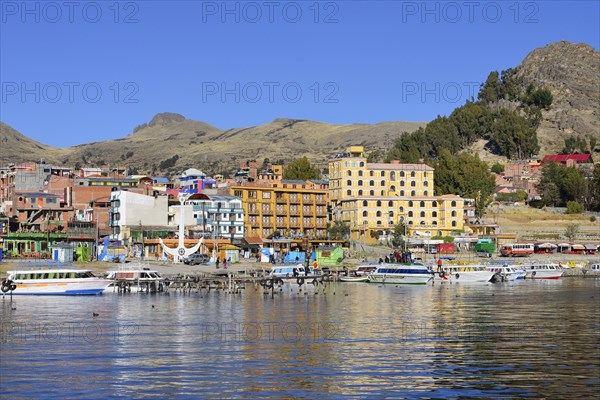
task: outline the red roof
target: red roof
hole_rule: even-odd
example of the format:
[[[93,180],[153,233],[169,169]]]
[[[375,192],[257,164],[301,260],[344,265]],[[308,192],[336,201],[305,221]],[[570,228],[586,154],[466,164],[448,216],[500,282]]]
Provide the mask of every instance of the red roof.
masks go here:
[[[576,162],[586,162],[590,161],[591,154],[587,153],[585,154],[569,154],[547,155],[543,157],[542,162],[554,161],[555,162],[564,163],[568,161],[568,160],[572,160]]]

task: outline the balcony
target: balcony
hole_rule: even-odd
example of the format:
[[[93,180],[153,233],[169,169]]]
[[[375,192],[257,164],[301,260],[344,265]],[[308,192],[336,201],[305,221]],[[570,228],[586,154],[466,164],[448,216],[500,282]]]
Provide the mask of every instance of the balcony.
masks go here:
[[[289,199],[289,203],[294,204],[300,204],[300,201],[301,203],[300,197],[294,196],[290,196]]]
[[[269,208],[263,208],[262,210],[262,214],[265,215],[270,215],[274,214],[274,213],[273,209]]]
[[[301,210],[291,210],[290,208],[289,215],[294,216],[299,216],[301,214],[300,211]]]
[[[286,204],[287,203],[287,199],[283,196],[277,196],[276,199],[276,203],[282,204]]]
[[[260,214],[259,209],[255,208],[252,208],[248,210],[248,214],[251,215],[258,215]]]
[[[219,207],[221,208],[215,207],[210,207],[205,210],[209,212],[210,213],[231,213],[235,214],[239,213],[243,213],[243,208]]]

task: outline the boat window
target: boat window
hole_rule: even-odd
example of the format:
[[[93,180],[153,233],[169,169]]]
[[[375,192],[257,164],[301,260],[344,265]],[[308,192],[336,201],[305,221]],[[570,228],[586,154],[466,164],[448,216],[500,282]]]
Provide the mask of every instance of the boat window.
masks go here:
[[[49,273],[44,273],[43,275],[43,279],[49,279]]]

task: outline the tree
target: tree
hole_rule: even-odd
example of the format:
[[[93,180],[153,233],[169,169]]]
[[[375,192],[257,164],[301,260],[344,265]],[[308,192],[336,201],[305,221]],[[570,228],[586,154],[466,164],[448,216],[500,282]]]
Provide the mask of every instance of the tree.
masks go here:
[[[574,241],[579,231],[579,226],[576,224],[569,224],[566,229],[564,233],[564,236],[570,241]]]
[[[320,171],[317,167],[312,165],[306,157],[303,157],[288,164],[283,173],[283,179],[296,179],[301,180],[320,179],[321,175]]]
[[[495,147],[498,154],[503,155],[511,159],[522,159],[530,157],[538,152],[539,148],[536,131],[525,118],[513,112],[503,109],[499,113],[496,119],[492,125],[491,144]]]
[[[328,233],[330,239],[341,240],[345,239],[349,236],[350,232],[350,226],[346,223],[342,221],[334,221],[334,223],[329,225],[327,229]]]
[[[486,163],[475,156],[465,153],[461,153],[454,157],[445,149],[433,165],[435,172],[434,178],[436,195],[449,194],[456,194],[466,198],[474,198],[476,201],[476,212],[480,217],[489,203],[490,198],[495,189],[495,180],[490,172]]]
[[[597,144],[597,138],[593,136],[590,136],[589,139],[589,144],[590,152],[593,153],[595,148]]]
[[[594,169],[592,178],[590,182],[590,189],[588,195],[588,203],[593,210],[600,211],[600,164],[597,164]]]
[[[371,152],[367,155],[367,161],[368,163],[372,163],[379,162],[383,160],[385,155],[383,151],[378,149]]]
[[[402,222],[401,222],[396,225],[395,225],[392,237],[392,245],[397,248],[401,248],[404,247],[405,243],[405,236],[408,232],[408,228],[407,225]]]
[[[491,168],[491,172],[498,174],[499,174],[505,171],[505,167],[504,165],[499,163],[495,163]]]

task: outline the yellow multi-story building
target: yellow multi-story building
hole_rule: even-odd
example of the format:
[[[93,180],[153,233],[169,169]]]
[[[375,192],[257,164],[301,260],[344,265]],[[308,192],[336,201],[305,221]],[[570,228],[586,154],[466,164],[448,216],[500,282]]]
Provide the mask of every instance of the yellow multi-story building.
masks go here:
[[[275,183],[250,183],[230,187],[231,194],[241,198],[244,211],[244,222],[247,236],[267,238],[276,233],[290,237],[321,238],[327,238],[327,206],[328,190],[323,188],[322,184],[295,180],[285,180]]]
[[[408,225],[408,234],[427,235],[444,235],[463,229],[463,198],[453,195],[434,196],[434,169],[424,164],[403,164],[396,161],[389,163],[368,163],[362,146],[352,146],[344,153],[329,161],[329,170],[330,180],[329,184],[332,218],[346,223],[350,226],[352,239],[363,239],[369,242],[374,241],[379,237],[391,234],[395,225],[402,222]]]

